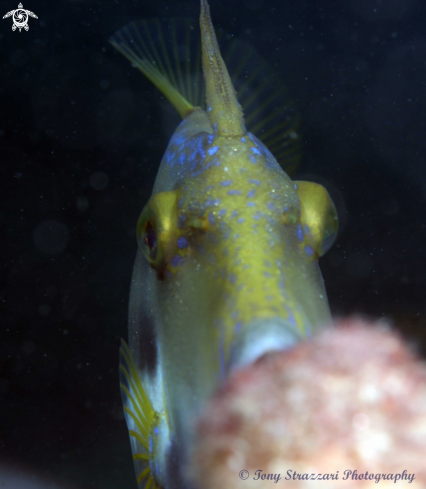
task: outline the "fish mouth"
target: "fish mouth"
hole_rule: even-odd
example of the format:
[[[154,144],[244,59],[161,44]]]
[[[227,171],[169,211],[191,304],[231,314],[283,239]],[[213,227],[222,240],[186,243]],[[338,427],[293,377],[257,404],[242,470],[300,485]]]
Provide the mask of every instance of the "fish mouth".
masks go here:
[[[282,351],[291,348],[304,338],[289,321],[279,317],[274,318],[256,319],[245,325],[233,339],[230,350],[229,372],[248,366],[253,363],[265,354],[274,351]]]

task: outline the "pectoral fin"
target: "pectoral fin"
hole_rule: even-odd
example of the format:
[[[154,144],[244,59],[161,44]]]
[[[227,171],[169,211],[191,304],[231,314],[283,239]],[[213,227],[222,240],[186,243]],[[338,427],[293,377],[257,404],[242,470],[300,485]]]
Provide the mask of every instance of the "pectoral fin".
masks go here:
[[[182,118],[189,114],[195,107],[188,101],[191,94],[192,81],[184,76],[189,70],[190,58],[184,56],[182,62],[176,53],[169,53],[164,43],[164,38],[176,39],[177,34],[181,33],[180,24],[165,25],[158,20],[133,22],[123,27],[112,36],[110,40],[111,44],[131,62],[133,66],[137,68],[162,92],[178,111]],[[186,32],[189,33],[190,25],[189,21],[185,22]],[[189,44],[187,52],[190,54]],[[174,45],[175,51],[178,46]]]
[[[129,432],[137,481],[139,489],[161,489],[162,469],[165,464],[165,459],[168,446],[169,434],[167,419],[165,413],[159,413],[154,410],[144,387],[128,345],[122,339],[120,351],[120,362],[119,369],[121,390],[125,416]]]

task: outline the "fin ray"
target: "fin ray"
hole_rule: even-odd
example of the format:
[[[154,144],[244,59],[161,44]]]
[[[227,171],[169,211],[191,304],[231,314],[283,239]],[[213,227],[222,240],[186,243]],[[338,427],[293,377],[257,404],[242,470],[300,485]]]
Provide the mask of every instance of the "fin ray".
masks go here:
[[[155,19],[151,20],[133,22],[122,28],[109,41],[154,83],[171,102],[183,117],[195,107],[205,107],[205,90],[201,74],[201,48],[199,32],[195,19],[170,19],[164,20]],[[240,104],[244,110],[246,129],[256,135],[269,149],[286,172],[290,174],[298,167],[301,157],[300,117],[278,74],[249,44],[241,40],[229,39],[224,32],[217,30],[216,35],[221,48],[222,57],[227,67]]]
[[[170,62],[170,57],[165,46],[161,24],[157,19],[152,21],[133,22],[118,30],[110,39],[110,43],[150,80],[168,99],[177,110],[182,117],[184,117],[195,108],[180,91],[173,72]],[[162,46],[163,56],[160,55],[155,44]]]
[[[127,344],[122,339],[120,351],[120,364],[119,368],[120,382],[120,386],[125,416],[129,432],[137,481],[139,489],[146,489],[150,487],[154,489],[160,489],[154,479],[151,471],[150,460],[151,456],[150,449],[150,433],[152,428],[155,424],[157,414],[152,407],[149,397],[146,393],[139,375],[130,350]]]
[[[238,40],[232,40],[229,47],[222,48],[223,57],[227,65],[236,90],[238,99],[244,111],[247,130],[256,135],[272,153],[285,171],[290,174],[299,166],[301,158],[301,145],[300,118],[295,106],[275,69],[259,55],[257,51],[244,41]]]

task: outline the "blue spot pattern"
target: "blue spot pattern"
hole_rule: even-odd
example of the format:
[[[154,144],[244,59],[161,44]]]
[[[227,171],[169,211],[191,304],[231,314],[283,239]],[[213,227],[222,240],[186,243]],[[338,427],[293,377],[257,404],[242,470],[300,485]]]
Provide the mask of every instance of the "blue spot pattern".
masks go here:
[[[187,247],[188,246],[188,242],[186,238],[183,236],[182,236],[178,238],[177,243],[178,248],[183,249]]]
[[[314,253],[314,251],[312,247],[308,245],[305,246],[305,251],[308,257],[312,256]]]
[[[276,160],[275,158],[269,150],[257,137],[250,133],[248,133],[251,140],[254,144],[255,146],[266,159],[266,165],[268,168],[275,169],[277,170],[281,168],[279,164]]]
[[[205,207],[216,206],[218,206],[220,203],[220,199],[207,199],[205,203]]]
[[[219,146],[211,146],[216,135],[205,132],[200,132],[194,135],[193,128],[187,118],[179,126],[170,140],[168,147],[163,158],[163,163],[172,171],[170,176],[173,184],[189,175],[194,176],[198,175],[207,169],[214,165],[219,166],[221,162],[217,159],[211,159],[206,163],[206,157],[215,155],[219,151]]]
[[[171,266],[174,267],[178,267],[183,264],[183,258],[179,255],[174,255],[170,262]]]

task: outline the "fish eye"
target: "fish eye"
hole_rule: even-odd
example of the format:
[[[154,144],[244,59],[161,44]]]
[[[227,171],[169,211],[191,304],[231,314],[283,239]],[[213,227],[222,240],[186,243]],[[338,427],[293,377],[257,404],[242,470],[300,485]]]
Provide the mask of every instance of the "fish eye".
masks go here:
[[[321,185],[313,182],[297,181],[297,192],[300,200],[301,218],[301,223],[305,233],[305,238],[317,257],[323,256],[329,250],[336,240],[338,232],[338,217],[336,209],[333,202],[326,189]]]
[[[157,241],[155,229],[153,225],[150,221],[147,221],[146,223],[144,236],[143,239],[145,246],[148,248],[149,252],[151,258],[155,259],[155,255],[157,250]]]
[[[175,191],[158,193],[152,196],[150,200],[143,210],[139,218],[137,226],[137,236],[138,242],[143,254],[153,268],[162,273],[171,259],[175,251],[177,236],[177,197]]]

